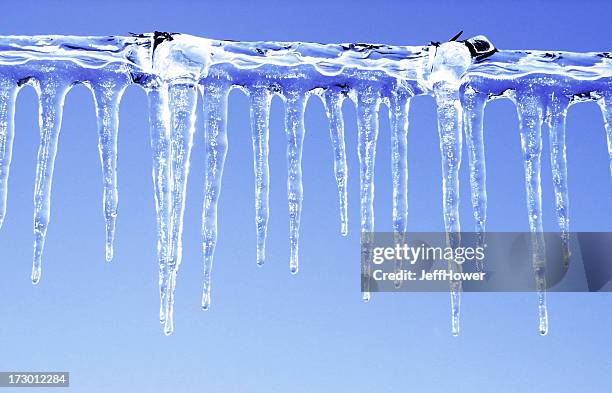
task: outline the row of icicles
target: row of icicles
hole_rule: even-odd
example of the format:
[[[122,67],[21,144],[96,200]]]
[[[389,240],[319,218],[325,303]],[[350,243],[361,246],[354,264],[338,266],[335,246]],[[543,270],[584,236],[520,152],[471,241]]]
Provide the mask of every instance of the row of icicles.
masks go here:
[[[393,231],[399,233],[407,231],[407,136],[410,93],[396,88],[386,97],[381,97],[379,86],[373,84],[363,89],[349,90],[336,87],[314,92],[287,87],[280,93],[262,85],[241,88],[249,94],[254,157],[257,264],[264,264],[269,208],[269,134],[268,129],[270,105],[274,94],[280,94],[285,102],[288,172],[288,197],[290,220],[290,269],[293,274],[298,272],[298,243],[303,194],[301,162],[304,136],[304,111],[309,95],[316,93],[324,103],[329,122],[340,208],[341,234],[347,235],[347,170],[342,103],[347,97],[355,102],[358,116],[358,150],[360,183],[361,233],[374,232],[374,168],[378,127],[378,112],[381,102],[389,106],[392,145]],[[157,218],[160,300],[160,320],[167,335],[173,332],[173,299],[177,274],[181,261],[181,241],[186,188],[198,93],[203,94],[203,103],[206,158],[205,193],[202,225],[204,268],[203,309],[209,309],[211,292],[211,269],[217,237],[217,207],[227,146],[227,99],[233,84],[227,81],[213,79],[201,84],[194,82],[150,85],[146,87],[149,103],[153,173]],[[444,222],[451,244],[454,240],[452,234],[460,231],[458,212],[459,194],[458,172],[461,161],[462,137],[466,137],[474,218],[477,232],[484,233],[486,220],[486,199],[483,130],[483,113],[488,97],[469,88],[462,94],[441,84],[434,89],[437,104],[443,174]],[[528,213],[531,232],[542,233],[540,168],[542,123],[548,125],[557,216],[562,235],[567,236],[568,226],[567,171],[565,149],[565,119],[570,100],[561,95],[538,96],[527,91],[513,94],[519,116],[522,149],[524,154]],[[32,280],[36,285],[40,281],[42,255],[50,214],[50,196],[53,170],[65,96],[74,82],[51,76],[43,79],[29,79],[39,95],[40,146],[38,153],[34,197],[34,251]],[[97,116],[104,189],[103,203],[106,226],[106,261],[112,261],[118,198],[116,168],[117,152],[118,110],[122,94],[132,80],[116,74],[94,81],[82,82],[93,91]],[[20,87],[15,80],[1,76],[0,81],[0,226],[6,214],[7,183],[14,131],[13,124],[15,98]],[[545,335],[548,329],[545,294],[545,270],[543,255],[533,255],[539,303],[539,332]],[[451,282],[452,332],[458,335],[461,282]],[[599,100],[604,116],[612,169],[612,101],[606,96]],[[367,286],[362,297],[367,301],[370,297]],[[369,266],[362,266],[362,273],[368,274]],[[543,240],[534,236],[536,244]],[[461,268],[453,263],[452,269]]]

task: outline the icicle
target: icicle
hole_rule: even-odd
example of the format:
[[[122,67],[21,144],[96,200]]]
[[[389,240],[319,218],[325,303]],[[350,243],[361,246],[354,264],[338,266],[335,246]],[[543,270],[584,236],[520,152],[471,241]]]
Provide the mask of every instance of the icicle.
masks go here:
[[[150,136],[153,155],[153,168],[152,172],[156,207],[157,239],[157,251],[159,267],[160,313],[160,321],[163,325],[166,320],[168,274],[167,268],[168,248],[168,225],[170,218],[170,176],[169,167],[170,145],[169,141],[170,133],[170,115],[168,105],[167,85],[153,87],[147,90],[149,105]]]
[[[170,141],[170,206],[170,215],[168,224],[167,267],[168,281],[166,292],[165,335],[173,333],[173,316],[174,294],[177,273],[182,259],[182,235],[186,185],[189,171],[189,164],[195,126],[195,114],[197,99],[197,93],[196,82],[187,81],[174,83],[169,86],[169,101],[171,130]]]
[[[40,281],[42,257],[50,215],[50,201],[53,172],[62,117],[64,100],[69,87],[68,83],[50,77],[36,84],[39,96],[39,112],[40,144],[38,152],[34,197],[34,236],[35,234],[33,264],[31,280],[35,285]]]
[[[438,126],[442,159],[443,191],[443,210],[447,247],[455,248],[460,245],[459,198],[459,170],[461,162],[462,144],[462,108],[459,96],[459,91],[462,79],[468,68],[472,63],[472,54],[465,45],[452,41],[441,44],[436,50],[431,61],[431,71],[430,79],[437,104]],[[460,328],[459,322],[460,316],[460,300],[462,285],[461,280],[450,280],[450,286],[452,335],[458,335]],[[462,266],[449,259],[448,270],[452,273],[462,271]]]
[[[407,231],[408,207],[407,190],[408,174],[407,151],[408,115],[409,103],[409,96],[404,92],[396,90],[392,93],[390,104],[390,111],[389,111],[391,130],[391,156],[393,199],[392,205],[393,229],[395,233],[402,233]]]
[[[126,86],[125,84],[119,84],[115,81],[111,79],[106,79],[101,82],[92,85],[96,107],[99,139],[98,147],[102,166],[104,187],[103,204],[106,230],[105,257],[107,262],[112,261],[114,252],[113,249],[117,212],[118,201],[117,180],[117,143],[119,102]]]
[[[202,88],[204,104],[204,132],[206,155],[205,193],[203,209],[202,228],[204,263],[204,278],[203,283],[202,306],[204,310],[209,309],[211,298],[211,272],[217,237],[217,211],[218,201],[221,190],[222,175],[228,146],[227,139],[227,100],[231,85],[226,81],[207,81]]]
[[[9,172],[12,154],[12,149],[14,133],[14,119],[15,103],[17,88],[15,81],[0,75],[0,229],[2,226],[6,213],[7,203],[8,181]]]
[[[443,84],[435,87],[435,93],[437,105],[438,123],[442,161],[443,187],[443,214],[448,246],[454,248],[459,246],[460,240],[459,234],[460,230],[459,211],[459,170],[461,162],[462,142],[462,110],[457,90],[453,88],[448,88]],[[452,335],[459,335],[460,325],[460,300],[462,284],[460,280],[450,280]],[[453,261],[449,261],[448,266],[450,272],[462,272],[462,266]]]
[[[301,161],[302,157],[303,141],[305,132],[304,125],[304,114],[306,102],[306,93],[299,89],[288,89],[285,93],[286,104],[285,109],[285,126],[287,138],[288,191],[290,244],[290,270],[292,274],[298,273],[299,264],[298,259],[299,237],[300,220],[301,216],[303,194]]]
[[[344,134],[344,122],[342,112],[342,103],[345,97],[345,93],[329,89],[324,94],[324,101],[327,115],[330,127],[330,136],[332,144],[334,157],[334,171],[337,184],[339,199],[340,215],[341,227],[340,231],[343,236],[348,235],[348,215],[347,192],[347,180],[348,172]]]
[[[570,254],[569,243],[569,202],[567,178],[567,163],[565,137],[565,131],[566,117],[569,101],[567,97],[561,96],[554,92],[549,98],[546,112],[547,124],[549,133],[550,153],[551,165],[555,199],[557,220],[561,233],[561,237],[564,256],[564,265],[568,267]]]
[[[536,289],[538,296],[539,326],[540,334],[545,335],[548,330],[548,322],[546,301],[545,252],[541,205],[541,150],[542,146],[541,133],[541,128],[543,120],[543,104],[541,98],[531,91],[516,93],[517,109],[519,118],[521,137],[521,142],[524,158],[527,204],[530,230],[532,234],[532,262],[535,273]]]
[[[407,230],[408,210],[407,185],[408,179],[407,146],[409,98],[407,91],[395,88],[391,93],[391,97],[389,101],[389,114],[391,133],[391,153],[392,193],[392,215],[394,238],[395,244],[403,244],[405,241],[405,234]],[[396,259],[394,269],[395,273],[400,273],[403,269],[403,263],[402,259]],[[398,290],[402,284],[402,280],[396,279],[393,283]],[[397,274],[397,278],[401,275]]]
[[[360,165],[360,200],[361,232],[364,239],[362,249],[368,252],[371,242],[371,235],[374,231],[374,173],[376,146],[379,131],[378,114],[380,103],[380,97],[374,86],[370,85],[361,88],[352,94],[356,95],[358,131],[358,154]],[[369,301],[371,296],[370,289],[371,266],[370,259],[367,255],[362,261],[362,277],[365,281],[362,290],[362,297],[363,301]]]
[[[251,107],[250,112],[252,139],[254,158],[255,192],[255,217],[257,236],[257,265],[262,266],[265,260],[265,251],[269,214],[269,114],[271,102],[271,95],[267,89],[262,87],[252,88],[250,92]]]
[[[598,102],[601,109],[603,115],[605,128],[607,136],[607,142],[611,176],[612,174],[612,94],[608,91]]]
[[[478,237],[477,242],[477,246],[484,247],[484,240],[486,223],[487,205],[486,180],[486,171],[483,132],[483,117],[487,96],[477,92],[472,88],[468,86],[465,90],[461,97],[463,110],[463,121],[467,147],[470,175],[470,186],[473,215],[476,224],[475,229]],[[481,260],[476,266],[478,271],[483,271],[483,266]]]

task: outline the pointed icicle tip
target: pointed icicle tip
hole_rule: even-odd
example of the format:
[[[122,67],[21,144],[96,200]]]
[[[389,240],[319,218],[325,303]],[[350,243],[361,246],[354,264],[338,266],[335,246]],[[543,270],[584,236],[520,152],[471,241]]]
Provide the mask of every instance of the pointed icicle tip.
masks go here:
[[[114,251],[113,246],[114,245],[106,243],[105,254],[105,258],[106,262],[112,262],[114,255]]]
[[[32,273],[31,278],[32,284],[35,285],[39,284],[41,275],[41,271],[39,270],[34,270]]]
[[[205,293],[204,295],[203,293],[201,305],[202,310],[207,311],[210,309],[211,302],[210,295]]]

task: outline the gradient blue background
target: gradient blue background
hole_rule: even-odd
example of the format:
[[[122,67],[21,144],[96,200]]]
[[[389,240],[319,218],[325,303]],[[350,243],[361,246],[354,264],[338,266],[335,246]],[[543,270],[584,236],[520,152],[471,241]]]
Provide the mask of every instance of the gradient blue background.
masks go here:
[[[283,108],[279,98],[274,100],[271,118],[271,211],[267,263],[262,269],[255,266],[255,244],[252,159],[247,99],[236,90],[230,95],[229,150],[220,205],[220,233],[213,275],[213,307],[208,313],[199,310],[201,285],[200,218],[203,191],[203,149],[200,117],[193,153],[184,232],[184,257],[176,294],[176,333],[165,338],[157,321],[158,300],[154,209],[145,93],[137,87],[129,87],[121,104],[119,154],[120,209],[114,263],[105,264],[101,194],[102,186],[92,98],[84,87],[76,87],[68,94],[53,187],[52,212],[41,283],[34,288],[30,282],[32,243],[32,196],[38,138],[36,93],[29,87],[20,92],[17,103],[15,144],[9,191],[9,211],[0,235],[0,370],[70,370],[72,392],[399,392],[608,392],[611,366],[612,297],[608,294],[550,294],[550,334],[539,337],[535,294],[464,294],[461,337],[451,338],[448,294],[377,294],[369,305],[360,301],[359,284],[358,189],[355,113],[351,103],[345,105],[349,174],[350,236],[341,238],[327,124],[321,103],[315,98],[308,103],[303,169],[305,194],[300,252],[301,272],[296,276],[289,275],[288,258],[285,145],[282,124]],[[404,2],[347,1],[261,2],[109,1],[78,4],[66,1],[19,1],[5,2],[0,6],[0,34],[55,34],[102,35],[161,30],[240,40],[293,40],[327,42],[375,42],[412,45],[447,39],[463,28],[466,36],[485,34],[500,48],[610,51],[612,5],[606,1]],[[597,105],[590,103],[572,106],[568,119],[568,150],[572,229],[577,230],[612,230],[612,192],[603,124]],[[488,162],[489,230],[510,231],[527,230],[520,148],[515,109],[508,101],[497,101],[486,108],[486,151]],[[410,230],[442,230],[441,183],[437,130],[432,98],[420,97],[412,101],[409,137]],[[383,108],[376,174],[376,229],[390,230],[391,202],[388,119]],[[555,230],[547,139],[543,159],[544,216],[546,229]],[[472,227],[466,168],[464,164],[461,213],[466,230]]]

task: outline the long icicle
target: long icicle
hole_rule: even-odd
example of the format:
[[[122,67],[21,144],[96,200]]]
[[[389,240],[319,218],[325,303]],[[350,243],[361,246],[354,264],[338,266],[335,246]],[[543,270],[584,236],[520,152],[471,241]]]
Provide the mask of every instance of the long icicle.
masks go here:
[[[227,138],[227,104],[228,96],[231,86],[227,81],[207,81],[202,88],[202,92],[204,104],[204,134],[206,155],[205,192],[203,208],[202,225],[204,272],[202,301],[201,306],[205,311],[210,307],[211,297],[211,273],[214,254],[217,238],[217,209],[221,188],[222,177],[228,145]]]
[[[157,252],[159,271],[160,313],[159,312],[160,323],[164,324],[166,320],[168,274],[167,268],[168,248],[168,226],[170,218],[170,170],[169,166],[170,148],[170,115],[168,103],[168,89],[165,85],[148,88],[150,135],[152,154],[152,172],[155,200],[157,232]]]
[[[461,162],[462,142],[462,110],[457,90],[442,84],[435,87],[435,93],[437,105],[438,121],[438,126],[442,159],[443,189],[443,214],[448,247],[455,248],[459,246],[460,240],[459,201],[459,170]],[[456,336],[460,330],[460,305],[462,284],[461,280],[450,280],[451,320],[452,334]],[[450,272],[462,272],[462,266],[449,259],[448,266]]]
[[[114,242],[118,202],[117,177],[117,139],[119,119],[118,115],[120,99],[127,84],[119,85],[112,77],[92,85],[97,115],[98,133],[99,140],[98,144],[103,173],[104,192],[103,197],[103,205],[105,220],[105,258],[107,262],[112,261],[114,253]]]
[[[392,184],[392,217],[394,237],[395,244],[404,244],[406,236],[408,219],[408,173],[407,150],[408,122],[409,103],[410,98],[407,91],[398,87],[392,90],[389,102],[389,114],[391,133],[391,162]],[[400,273],[403,269],[403,260],[399,258],[395,260],[394,273]],[[402,280],[396,279],[394,282],[395,287],[399,289],[402,284]],[[396,274],[396,278],[402,275]]]
[[[538,297],[539,331],[543,336],[548,333],[548,321],[546,301],[545,248],[543,233],[541,183],[541,153],[542,147],[541,128],[543,121],[543,103],[533,91],[521,91],[516,93],[516,99],[520,128],[521,143],[524,159],[527,205],[532,244],[532,263],[535,273],[536,289]]]
[[[285,127],[287,139],[287,154],[288,176],[287,184],[288,194],[289,215],[290,263],[290,270],[292,274],[297,273],[299,268],[298,252],[299,248],[299,231],[303,196],[302,173],[302,169],[301,165],[303,144],[305,132],[304,125],[304,114],[307,96],[301,89],[288,88],[285,92]]]
[[[546,116],[549,135],[550,155],[553,185],[554,190],[557,220],[561,234],[562,246],[564,255],[564,264],[567,268],[569,264],[570,251],[569,244],[569,202],[567,172],[567,162],[565,136],[566,117],[569,104],[568,98],[555,92],[548,99],[548,103],[546,111]]]
[[[394,233],[403,233],[407,231],[408,210],[408,173],[407,148],[409,97],[406,92],[398,90],[394,90],[391,95],[389,117],[390,115],[391,139],[391,164],[393,197],[392,202],[392,209],[393,229]]]
[[[34,253],[31,279],[35,285],[39,282],[41,274],[42,257],[50,216],[50,203],[52,180],[58,141],[62,118],[64,99],[69,87],[67,82],[57,79],[51,78],[35,83],[39,96],[39,112],[40,144],[38,152],[34,197]]]
[[[15,81],[4,76],[0,76],[0,229],[6,216],[8,185],[8,179],[12,154],[12,150],[14,133],[14,123],[15,103],[17,88]]]
[[[610,171],[612,176],[612,93],[609,92],[604,94],[602,98],[597,101],[601,109],[603,116],[607,139],[607,143],[609,159]]]
[[[374,173],[376,149],[379,128],[378,115],[380,104],[380,95],[373,85],[367,85],[352,94],[356,102],[357,110],[358,136],[358,156],[360,164],[360,224],[362,240],[362,252],[369,252],[374,228]],[[371,266],[369,255],[362,256],[362,299],[367,302],[371,297],[370,288]]]
[[[183,220],[185,204],[185,195],[189,168],[190,156],[195,128],[195,113],[197,101],[197,89],[195,81],[182,81],[170,84],[169,89],[169,100],[171,132],[170,139],[171,144],[170,151],[170,172],[171,176],[170,189],[170,215],[168,225],[168,256],[167,261],[168,283],[166,290],[166,315],[164,331],[167,336],[174,331],[173,317],[174,295],[177,274],[182,258],[182,240]]]
[[[461,96],[461,100],[463,109],[463,122],[467,148],[470,176],[470,184],[472,211],[475,222],[475,229],[477,236],[477,245],[484,248],[484,239],[486,226],[487,210],[486,173],[483,128],[483,122],[484,110],[487,98],[486,94],[479,93],[472,88],[468,86]],[[481,261],[477,261],[476,266],[478,271],[482,271],[484,267]]]
[[[348,172],[344,134],[344,121],[342,113],[342,104],[345,97],[345,93],[334,89],[329,89],[325,91],[323,98],[330,129],[330,137],[332,145],[334,158],[334,172],[338,190],[340,217],[341,226],[340,231],[343,236],[348,235],[348,214],[347,191],[347,180]]]
[[[258,266],[262,266],[265,261],[266,242],[269,216],[269,122],[271,99],[271,95],[266,87],[255,87],[250,90],[250,99],[251,103],[250,110],[251,131],[254,157],[255,197],[255,218],[257,237],[256,245],[257,249],[256,261]]]

